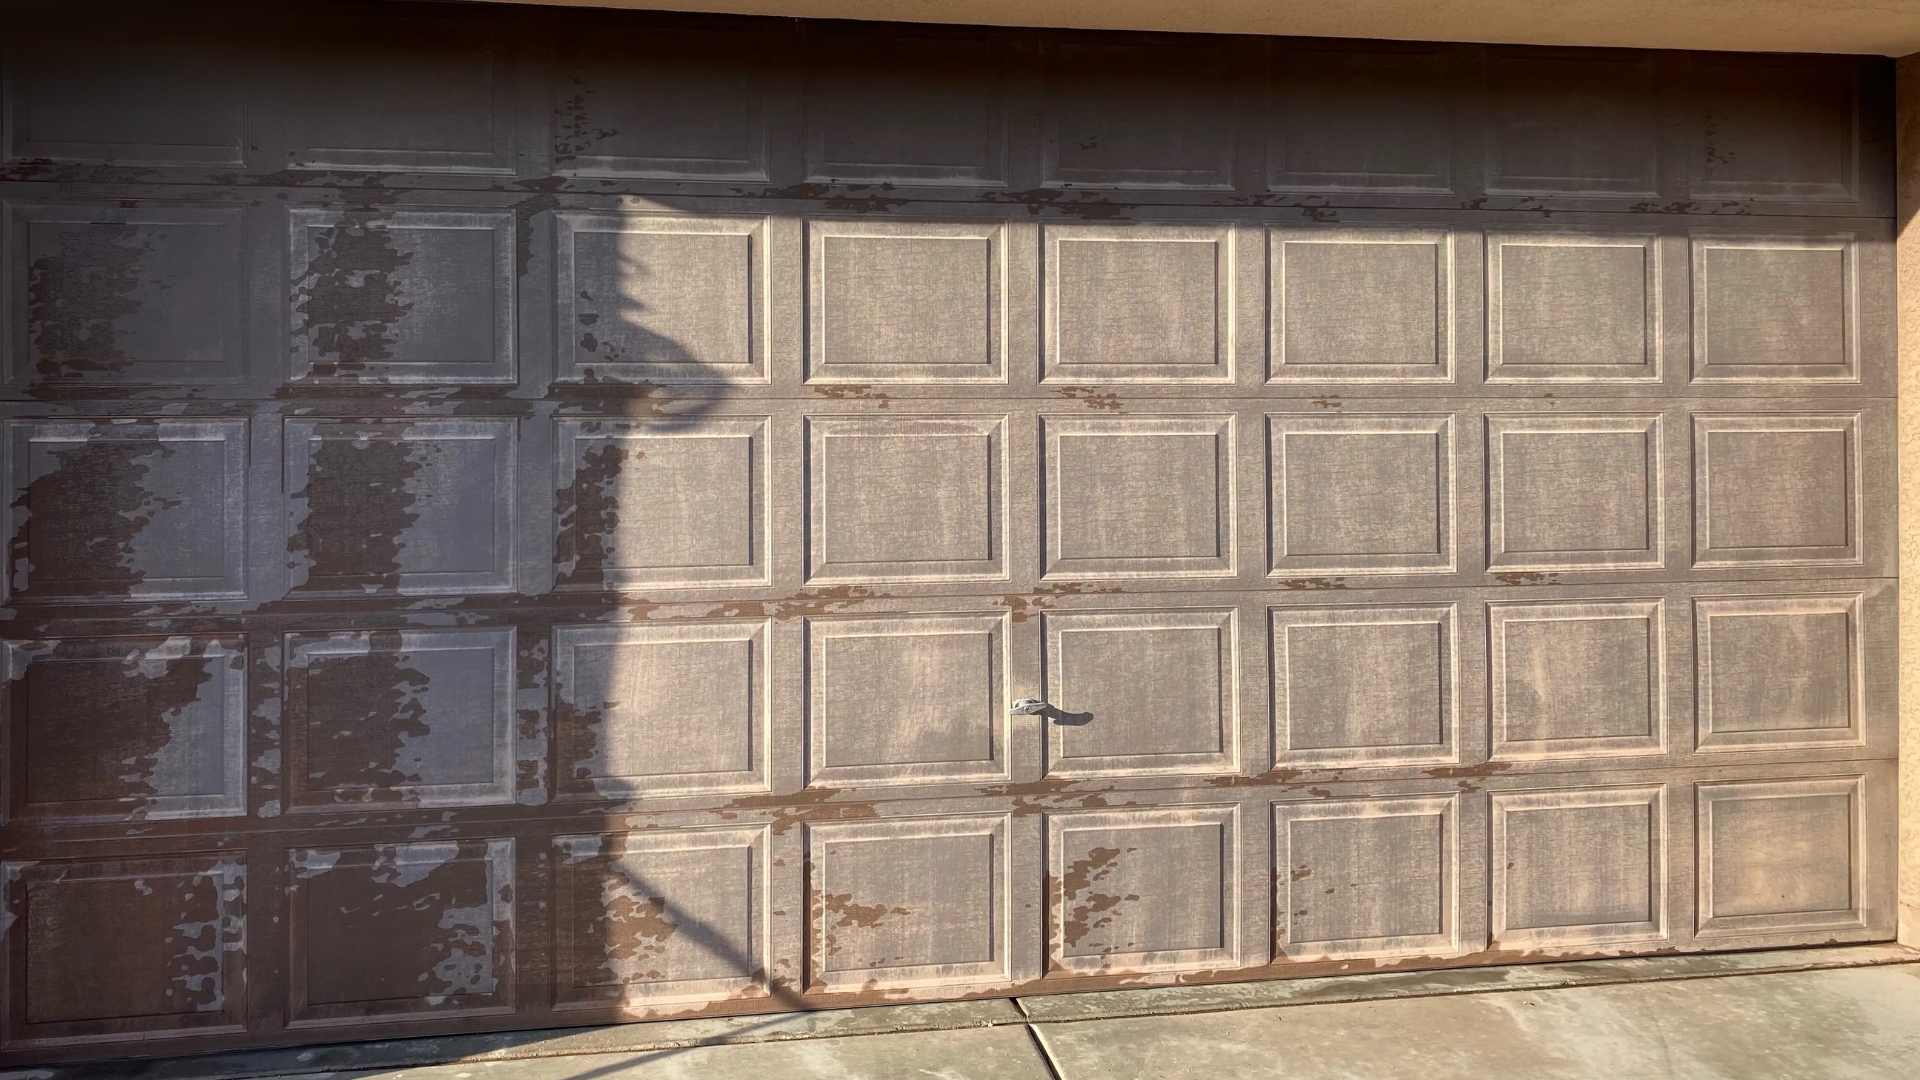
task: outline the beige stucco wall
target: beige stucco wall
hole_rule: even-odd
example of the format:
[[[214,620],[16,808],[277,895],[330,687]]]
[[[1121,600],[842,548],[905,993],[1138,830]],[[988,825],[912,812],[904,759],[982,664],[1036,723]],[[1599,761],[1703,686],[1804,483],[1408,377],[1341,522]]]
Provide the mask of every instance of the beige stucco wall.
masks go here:
[[[1920,0],[1411,0],[530,0],[569,6],[619,7],[800,17],[1023,26],[1666,48],[1853,53],[1900,56],[1920,50]]]
[[[1920,947],[1920,586],[1920,500],[1920,53],[1906,57],[1898,63],[1898,190],[1899,434],[1901,547],[1900,652],[1901,758],[1900,921],[1902,942]]]

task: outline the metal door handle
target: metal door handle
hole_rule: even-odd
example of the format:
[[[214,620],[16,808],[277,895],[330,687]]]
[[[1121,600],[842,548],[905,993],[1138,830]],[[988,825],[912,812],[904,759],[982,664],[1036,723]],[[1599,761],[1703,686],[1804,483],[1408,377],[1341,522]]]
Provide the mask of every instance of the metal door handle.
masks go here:
[[[1042,715],[1048,712],[1052,707],[1044,700],[1033,698],[1022,698],[1014,701],[1009,711],[1016,715]]]

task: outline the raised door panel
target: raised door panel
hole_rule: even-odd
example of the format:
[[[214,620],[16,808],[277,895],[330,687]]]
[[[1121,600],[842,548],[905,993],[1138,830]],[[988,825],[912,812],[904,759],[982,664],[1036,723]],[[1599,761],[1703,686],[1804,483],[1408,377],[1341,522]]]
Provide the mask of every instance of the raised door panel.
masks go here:
[[[1048,418],[1043,420],[1045,470],[1044,575],[1049,578],[1137,578],[1230,577],[1235,571],[1234,530],[1233,427],[1231,418],[1202,416],[1098,419]]]
[[[555,547],[556,590],[599,591],[617,588],[739,586],[770,581],[768,518],[768,420],[762,417],[645,421],[561,419],[558,423],[558,477]]]
[[[1797,749],[1864,744],[1862,708],[1866,685],[1859,595],[1743,598],[1702,598],[1695,600],[1697,744],[1700,750]]]
[[[1076,225],[1047,226],[1043,231],[1044,379],[1049,382],[1232,383],[1235,359],[1233,324],[1237,255],[1234,230],[1222,225],[1145,224],[1132,226]]]
[[[1327,801],[1309,804],[1275,805],[1276,899],[1276,953],[1292,960],[1343,959],[1400,956],[1444,956],[1461,950],[1458,795]]]
[[[1460,760],[1461,667],[1458,653],[1455,606],[1378,606],[1343,608],[1278,608],[1271,611],[1274,657],[1274,765],[1279,768],[1443,764]]]
[[[767,45],[758,29],[583,24],[572,26],[561,46],[553,92],[553,159],[556,172],[580,176],[690,180],[768,181],[769,177]]]
[[[1240,957],[1238,906],[1240,865],[1237,854],[1238,811],[1232,807],[1188,807],[1173,809],[1054,814],[1048,817],[1051,930],[1050,966],[1056,970],[1086,973],[1154,973],[1236,967]]]
[[[1006,225],[1001,223],[809,221],[808,226],[809,381],[828,382],[994,383],[1006,381]]]
[[[1435,194],[1451,193],[1454,183],[1453,97],[1445,52],[1430,44],[1375,41],[1333,48],[1301,38],[1273,44],[1267,118],[1267,183],[1273,190],[1315,190]]]
[[[1665,564],[1666,508],[1660,416],[1488,416],[1487,453],[1489,568],[1499,571],[1658,569]]]
[[[1647,948],[1667,940],[1667,830],[1664,786],[1497,794],[1492,797],[1492,931],[1494,947],[1575,949],[1632,943]]]
[[[286,663],[281,715],[285,729],[288,802],[292,810],[318,811],[345,805],[441,807],[512,803],[514,796],[515,760],[512,687],[515,635],[512,629],[469,629],[441,631],[409,630],[290,634],[283,641]]]
[[[564,211],[554,216],[558,230],[557,324],[561,380],[571,382],[752,384],[768,382],[766,326],[768,317],[769,259],[766,218],[718,216],[682,217],[653,214],[616,214]]]
[[[1693,376],[1695,380],[1764,383],[1859,382],[1861,341],[1858,251],[1852,235],[1759,237],[1751,234],[1699,233],[1692,238],[1693,308]]]
[[[807,743],[810,784],[830,787],[1008,779],[1009,713],[1005,690],[1007,664],[1004,616],[904,614],[865,618],[824,618],[807,620]]]
[[[1488,68],[1487,186],[1490,192],[1526,195],[1565,194],[1656,197],[1660,191],[1661,107],[1656,54],[1501,49],[1490,54]]]
[[[1205,39],[1179,43],[1089,39],[1048,41],[1045,56],[1047,87],[1042,154],[1043,179],[1050,186],[1224,190],[1233,187],[1235,59],[1226,46]]]
[[[1272,228],[1268,235],[1269,342],[1268,379],[1275,382],[1448,383],[1454,378],[1454,237],[1445,229],[1327,226],[1315,228]]]
[[[1706,53],[1693,59],[1697,115],[1693,125],[1691,185],[1696,198],[1808,202],[1850,202],[1860,197],[1862,98],[1858,68],[1837,59]]]
[[[489,18],[358,18],[338,17],[282,26],[281,47],[264,66],[262,142],[281,158],[273,166],[296,170],[384,170],[419,173],[512,175],[516,168],[516,78],[511,47]]]
[[[1694,566],[1705,568],[1859,565],[1862,559],[1860,415],[1793,414],[1789,415],[1695,415],[1694,420]]]
[[[1052,705],[1046,737],[1046,769],[1052,776],[1091,776],[1234,773],[1238,763],[1238,705],[1235,681],[1236,627],[1233,611],[1045,614],[1047,701]]]
[[[347,597],[386,594],[504,593],[513,590],[515,565],[515,471],[517,424],[513,419],[475,418],[368,422],[290,419],[285,427],[289,570],[295,594]]]
[[[1008,846],[1009,819],[1003,815],[815,825],[807,826],[810,985],[830,991],[925,988],[1005,982],[1011,973],[1009,942],[1013,896]]]
[[[111,387],[145,385],[233,385],[247,378],[246,303],[243,212],[237,209],[69,203],[51,204],[10,203],[6,209],[5,303],[10,327],[3,342],[8,383],[49,387]]]
[[[8,593],[19,600],[73,603],[137,600],[234,600],[247,596],[247,499],[248,421],[243,419],[167,420],[19,420],[7,422],[14,516]]]
[[[170,637],[72,639],[51,641],[15,640],[6,643],[8,744],[13,762],[11,815],[60,822],[232,817],[246,812],[247,652],[245,639],[182,635]]]
[[[721,997],[749,999],[769,994],[767,832],[763,827],[560,836],[554,839],[552,853],[555,888],[554,974],[555,1008],[570,1011],[699,1003]]]
[[[5,157],[8,162],[113,164],[119,166],[239,166],[245,161],[247,128],[245,81],[246,58],[242,43],[213,24],[220,14],[158,9],[114,12],[117,33],[103,33],[99,24],[61,24],[57,16],[36,27],[25,9],[17,12],[5,55],[9,72],[5,111]]]
[[[293,379],[328,384],[513,384],[516,380],[514,215],[508,212],[399,209],[340,211],[298,207],[290,212],[290,346]]]
[[[432,1015],[511,1015],[517,995],[515,975],[516,869],[514,840],[504,838],[296,848],[289,855],[289,1024],[302,1028],[343,1027]]]
[[[997,418],[888,419],[810,418],[807,422],[807,579],[810,584],[984,580],[1007,579],[1004,477],[1005,421]]]
[[[1268,417],[1270,500],[1270,573],[1297,576],[1311,574],[1348,575],[1452,572],[1456,567],[1454,424],[1450,416],[1399,416],[1302,417],[1289,415]]]
[[[1488,380],[1593,383],[1660,382],[1663,372],[1660,244],[1654,234],[1490,231],[1487,243],[1487,320]]]
[[[3,867],[8,934],[4,938],[7,980],[4,1027],[8,1047],[112,1043],[243,1032],[248,1004],[246,865],[238,854],[197,852],[154,857],[8,862]]]
[[[909,34],[879,32],[849,25],[806,34],[805,167],[809,182],[888,182],[905,185],[1000,187],[1006,183],[1008,161],[1004,43],[990,31],[960,29]]]
[[[1552,758],[1584,759],[1594,755],[1659,754],[1665,749],[1666,687],[1664,604],[1658,600],[1496,603],[1489,607],[1492,756],[1497,760]]]
[[[1696,784],[1698,882],[1697,933],[1701,938],[1775,934],[1805,935],[1865,928],[1871,899],[1865,895],[1869,845],[1864,840],[1865,780],[1859,776],[1814,779]]]
[[[770,753],[768,625],[767,621],[669,624],[575,626],[556,628],[554,642],[554,771],[557,800],[626,800],[664,795],[712,794],[768,790]]]

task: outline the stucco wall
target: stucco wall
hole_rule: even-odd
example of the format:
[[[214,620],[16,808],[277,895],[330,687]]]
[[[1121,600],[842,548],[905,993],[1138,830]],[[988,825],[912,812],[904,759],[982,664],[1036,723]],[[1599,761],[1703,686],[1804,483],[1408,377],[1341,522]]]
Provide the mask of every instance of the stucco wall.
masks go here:
[[[1920,53],[1902,59],[1897,66],[1898,104],[1897,108],[1899,219],[1898,255],[1899,365],[1899,458],[1901,465],[1901,621],[1901,860],[1900,869],[1901,941],[1920,947],[1920,587],[1920,515]]]
[[[1920,49],[1920,0],[1557,0],[1249,0],[530,0],[569,6],[600,6],[801,17],[995,25],[1662,48],[1879,54],[1897,57]]]

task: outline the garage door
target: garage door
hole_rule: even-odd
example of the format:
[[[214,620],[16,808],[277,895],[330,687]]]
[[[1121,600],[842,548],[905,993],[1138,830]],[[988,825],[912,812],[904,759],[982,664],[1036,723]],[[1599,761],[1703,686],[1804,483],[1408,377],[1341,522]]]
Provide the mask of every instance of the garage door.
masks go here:
[[[1075,989],[1891,938],[1895,698],[1890,65],[1874,60],[705,20],[387,3],[258,11],[22,13],[9,18],[5,114],[6,740],[2,1054],[10,1062]]]

